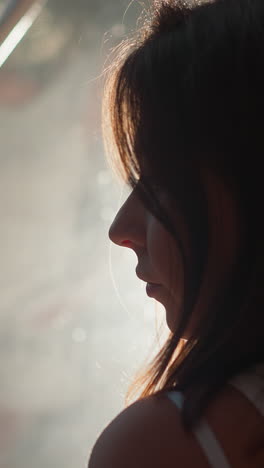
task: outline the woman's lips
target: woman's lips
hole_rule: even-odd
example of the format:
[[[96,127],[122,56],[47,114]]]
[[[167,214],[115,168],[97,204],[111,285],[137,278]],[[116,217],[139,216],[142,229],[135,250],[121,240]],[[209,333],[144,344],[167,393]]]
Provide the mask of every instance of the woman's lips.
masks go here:
[[[149,297],[155,297],[156,295],[159,291],[162,286],[161,284],[147,283],[146,288],[146,292]]]

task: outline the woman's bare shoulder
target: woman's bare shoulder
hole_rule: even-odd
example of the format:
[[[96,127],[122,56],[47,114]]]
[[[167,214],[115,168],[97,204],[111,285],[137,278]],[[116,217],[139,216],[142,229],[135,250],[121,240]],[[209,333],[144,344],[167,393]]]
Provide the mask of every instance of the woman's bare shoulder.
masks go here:
[[[134,403],[122,411],[104,430],[96,442],[91,453],[88,468],[127,468],[150,468],[192,467],[205,468],[209,466],[200,447],[192,433],[186,433],[181,423],[179,411],[166,396],[162,395],[158,399],[155,395],[147,397]]]
[[[179,410],[165,394],[159,397],[151,396],[137,401],[122,411],[104,430],[94,445],[89,462],[88,468],[140,468],[176,468],[180,467],[191,468],[208,468],[209,464],[202,449],[193,434],[185,432],[182,425]],[[264,467],[264,420],[251,403],[237,390],[227,385],[210,404],[204,416],[224,451],[231,466],[242,468]]]

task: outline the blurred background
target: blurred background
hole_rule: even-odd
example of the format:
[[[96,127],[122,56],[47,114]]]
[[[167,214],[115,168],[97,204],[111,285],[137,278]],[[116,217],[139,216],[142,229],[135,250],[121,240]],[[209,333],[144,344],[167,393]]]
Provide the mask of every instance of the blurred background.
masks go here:
[[[123,0],[38,0],[0,0],[0,223],[0,468],[7,468],[74,468],[87,466],[91,449],[101,431],[124,407],[124,397],[134,373],[157,352],[159,345],[156,335],[164,318],[163,307],[145,294],[145,284],[135,276],[136,255],[130,250],[111,245],[108,236],[108,229],[118,209],[129,193],[111,172],[105,159],[101,133],[102,72],[109,51],[132,31],[142,10],[142,2]],[[168,331],[164,325],[164,338]]]

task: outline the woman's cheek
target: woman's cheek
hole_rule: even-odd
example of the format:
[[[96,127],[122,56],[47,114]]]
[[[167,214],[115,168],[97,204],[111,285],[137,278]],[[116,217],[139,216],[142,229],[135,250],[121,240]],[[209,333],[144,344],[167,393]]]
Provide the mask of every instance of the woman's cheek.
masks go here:
[[[159,222],[153,222],[152,228],[149,239],[149,253],[151,260],[152,265],[157,273],[159,281],[163,283],[165,282],[168,287],[168,282],[173,271],[174,270],[173,261],[174,258],[177,253],[173,245],[175,241],[163,227]]]

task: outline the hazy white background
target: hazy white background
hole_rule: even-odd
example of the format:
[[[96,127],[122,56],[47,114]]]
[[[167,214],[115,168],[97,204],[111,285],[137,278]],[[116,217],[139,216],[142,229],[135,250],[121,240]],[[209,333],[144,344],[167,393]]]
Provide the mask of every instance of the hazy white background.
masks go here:
[[[106,56],[112,46],[126,36],[135,23],[141,8],[138,2],[133,2],[125,15],[129,1],[49,0],[32,26],[0,69],[0,308],[0,468],[73,468],[86,467],[90,451],[99,433],[124,407],[124,396],[131,378],[152,351],[155,340],[155,317],[163,318],[162,305],[155,311],[155,301],[146,296],[144,284],[135,275],[137,260],[134,252],[109,244],[108,230],[121,202],[129,192],[125,188],[120,199],[122,186],[111,173],[105,159],[101,136],[101,116],[102,80],[100,76]],[[0,0],[0,13],[8,2]]]

